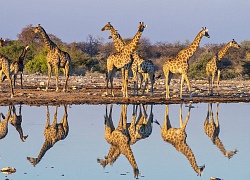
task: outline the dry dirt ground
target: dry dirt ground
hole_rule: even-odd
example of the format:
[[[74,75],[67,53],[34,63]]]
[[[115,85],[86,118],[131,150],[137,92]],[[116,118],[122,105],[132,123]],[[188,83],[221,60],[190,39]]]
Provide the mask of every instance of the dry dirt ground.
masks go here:
[[[172,99],[165,99],[165,82],[164,78],[158,79],[156,81],[154,91],[154,95],[150,97],[150,93],[146,93],[143,97],[140,90],[139,96],[133,96],[132,94],[133,84],[130,78],[129,83],[129,98],[122,98],[121,87],[121,78],[118,77],[114,79],[114,87],[115,97],[107,96],[102,96],[106,90],[105,87],[105,76],[98,74],[88,74],[84,76],[71,76],[69,80],[68,91],[64,92],[61,91],[64,83],[64,77],[59,77],[60,87],[60,91],[55,93],[55,76],[52,76],[51,86],[48,92],[44,91],[46,83],[47,77],[37,74],[32,75],[24,75],[23,80],[24,89],[20,89],[20,80],[18,75],[16,86],[14,90],[14,97],[10,99],[10,92],[8,83],[6,80],[0,84],[0,105],[23,104],[34,106],[47,105],[74,104],[106,104],[113,103],[117,104],[128,103],[142,103],[167,104],[188,103],[190,100],[189,96],[187,92],[183,92],[184,100],[180,100],[179,95],[179,79],[172,79],[170,89]],[[238,80],[221,81],[219,90],[215,87],[213,96],[207,96],[207,80],[191,80],[191,83],[193,95],[192,99],[193,103],[209,102],[250,102],[250,81]],[[184,91],[186,88],[185,84]]]

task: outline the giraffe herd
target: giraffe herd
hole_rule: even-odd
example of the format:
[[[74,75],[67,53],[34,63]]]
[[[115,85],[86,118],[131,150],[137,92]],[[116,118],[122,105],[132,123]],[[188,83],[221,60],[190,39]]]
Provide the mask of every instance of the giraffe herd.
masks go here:
[[[147,26],[143,22],[139,22],[138,30],[135,35],[129,43],[126,43],[114,27],[109,22],[101,29],[102,31],[109,30],[111,35],[108,37],[113,39],[116,52],[110,54],[106,61],[107,61],[106,81],[106,93],[103,94],[108,97],[109,81],[111,86],[110,89],[111,90],[110,94],[114,97],[113,86],[113,81],[115,74],[118,69],[121,69],[122,79],[122,92],[124,98],[128,98],[128,78],[129,70],[132,70],[134,87],[133,95],[138,95],[138,75],[140,79],[140,87],[142,87],[142,82],[145,82],[142,93],[143,96],[150,80],[151,86],[150,91],[152,97],[153,95],[155,76],[155,67],[152,61],[143,59],[136,50],[140,39],[144,30]],[[166,99],[170,99],[170,83],[174,74],[181,74],[180,87],[180,99],[183,99],[182,93],[185,80],[191,97],[192,99],[191,86],[187,74],[189,60],[194,54],[198,48],[201,41],[202,37],[210,38],[207,27],[201,29],[191,44],[186,48],[182,50],[175,56],[166,58],[165,62],[163,66],[163,70],[165,77],[166,95]],[[58,80],[59,76],[59,69],[62,68],[66,78],[63,90],[66,93],[71,65],[71,58],[69,54],[61,50],[50,38],[42,26],[39,24],[33,30],[35,34],[40,34],[48,50],[46,58],[48,69],[48,76],[46,88],[48,92],[51,77],[52,69],[54,69],[56,78],[56,91],[59,91],[59,84]],[[18,72],[20,72],[21,85],[21,89],[23,88],[22,77],[24,66],[23,62],[26,53],[30,45],[26,45],[18,60],[11,64],[8,58],[3,55],[0,55],[0,77],[2,82],[6,78],[8,79],[11,93],[11,99],[14,95],[13,87],[15,89],[15,83]],[[217,87],[218,89],[221,69],[220,63],[222,58],[230,47],[241,48],[234,39],[233,39],[220,50],[206,65],[206,73],[208,77],[208,95],[213,95],[213,87],[215,75],[217,72]],[[6,75],[2,78],[2,72]],[[3,41],[1,38],[1,45],[3,45]],[[13,74],[13,81],[11,77]]]

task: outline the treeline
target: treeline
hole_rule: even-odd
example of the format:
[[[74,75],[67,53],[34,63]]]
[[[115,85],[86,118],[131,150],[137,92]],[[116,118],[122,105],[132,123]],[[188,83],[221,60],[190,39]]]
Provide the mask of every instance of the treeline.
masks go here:
[[[71,57],[73,66],[72,71],[73,74],[84,75],[87,71],[105,73],[106,71],[106,60],[109,55],[115,51],[114,46],[112,41],[105,43],[103,38],[95,37],[88,35],[86,41],[67,43],[62,42],[62,40],[47,32],[51,39],[53,41],[63,50],[69,53]],[[25,60],[25,73],[47,73],[46,57],[47,51],[41,36],[34,33],[32,25],[29,25],[22,29],[21,33],[17,35],[18,39],[14,40],[5,39],[5,40],[0,48],[0,53],[8,57],[12,61],[17,60],[21,53],[23,48],[27,43],[31,49],[27,52]],[[153,61],[155,65],[157,74],[162,74],[162,68],[166,58],[174,56],[181,50],[187,47],[191,42],[187,41],[183,43],[178,41],[174,43],[163,42],[159,42],[152,44],[149,39],[142,37],[137,48],[138,53],[145,59],[148,59]],[[241,76],[249,80],[250,74],[250,41],[245,41],[241,42],[237,42],[242,46],[238,49],[230,48],[229,50],[222,60],[224,69],[221,73],[221,79],[233,78]],[[224,42],[225,44],[207,44],[199,48],[189,62],[190,67],[189,70],[189,77],[199,79],[206,78],[205,69],[207,62],[228,42]],[[128,43],[131,39],[125,39]]]

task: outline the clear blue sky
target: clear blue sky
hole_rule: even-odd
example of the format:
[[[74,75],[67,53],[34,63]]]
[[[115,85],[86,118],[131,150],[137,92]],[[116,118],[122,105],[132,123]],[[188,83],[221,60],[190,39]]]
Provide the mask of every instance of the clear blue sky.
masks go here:
[[[148,38],[152,44],[160,41],[173,43],[177,41],[184,42],[187,40],[192,41],[201,28],[205,26],[209,29],[210,39],[202,39],[201,44],[212,43],[225,43],[234,38],[238,42],[250,39],[249,27],[250,13],[250,0],[212,0],[208,1],[198,0],[126,0],[49,0],[20,0],[1,0],[0,22],[1,26],[0,31],[0,37],[12,39],[17,39],[17,34],[25,27],[31,23],[34,27],[39,23],[43,26],[48,33],[55,35],[63,41],[68,43],[86,41],[89,34],[95,37],[103,37],[107,43],[108,41],[109,32],[102,32],[101,29],[108,21],[119,31],[123,38],[129,38],[133,37],[137,30],[138,24],[141,21],[145,22],[148,26],[143,33],[143,37]]]

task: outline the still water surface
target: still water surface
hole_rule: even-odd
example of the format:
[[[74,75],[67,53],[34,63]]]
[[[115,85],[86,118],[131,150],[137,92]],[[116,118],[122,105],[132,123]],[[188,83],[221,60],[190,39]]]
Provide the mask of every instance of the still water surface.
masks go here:
[[[39,107],[22,105],[21,109],[22,121],[21,126],[12,119],[8,124],[8,131],[5,137],[0,132],[0,168],[11,166],[16,168],[16,173],[8,175],[1,173],[0,179],[79,179],[134,179],[134,172],[133,168],[124,154],[133,153],[128,156],[134,158],[130,161],[139,169],[139,179],[191,179],[208,180],[211,176],[227,180],[242,179],[249,179],[248,169],[250,160],[250,130],[249,126],[250,104],[246,103],[218,104],[212,104],[212,110],[210,104],[192,104],[190,111],[190,117],[187,116],[189,109],[188,105],[161,105],[135,106],[131,105],[125,106],[114,104],[112,108],[112,120],[110,114],[111,105],[84,105],[60,106],[56,115],[58,125],[63,118],[63,124],[57,126],[57,130],[48,130],[44,133],[46,121],[50,120],[51,129],[56,110],[56,106],[43,106]],[[211,121],[211,117],[218,120],[220,131],[213,129],[204,131],[204,123],[207,117]],[[15,107],[0,107],[3,114],[8,118],[8,110],[13,117],[13,110],[19,115],[20,106],[16,105]],[[114,128],[124,132],[113,135],[107,133],[113,121]],[[168,129],[164,124],[170,125],[174,128],[180,128],[180,113],[182,113],[182,122],[183,131],[175,129]],[[205,165],[201,177],[197,176],[197,166]],[[97,159],[104,164],[111,163],[104,168],[98,163]],[[104,118],[107,114],[107,121],[106,131]],[[175,131],[180,132],[173,136],[169,136]],[[194,155],[189,162],[187,156]],[[132,124],[127,124],[127,128],[123,126],[126,122]],[[187,147],[184,153],[182,147]],[[133,127],[133,120],[137,123]],[[127,143],[119,142],[121,139]],[[183,127],[186,120],[186,128]],[[238,152],[235,155],[235,148]],[[155,123],[150,123],[152,119]],[[104,136],[105,131],[108,135]],[[211,112],[207,113],[210,108]]]

